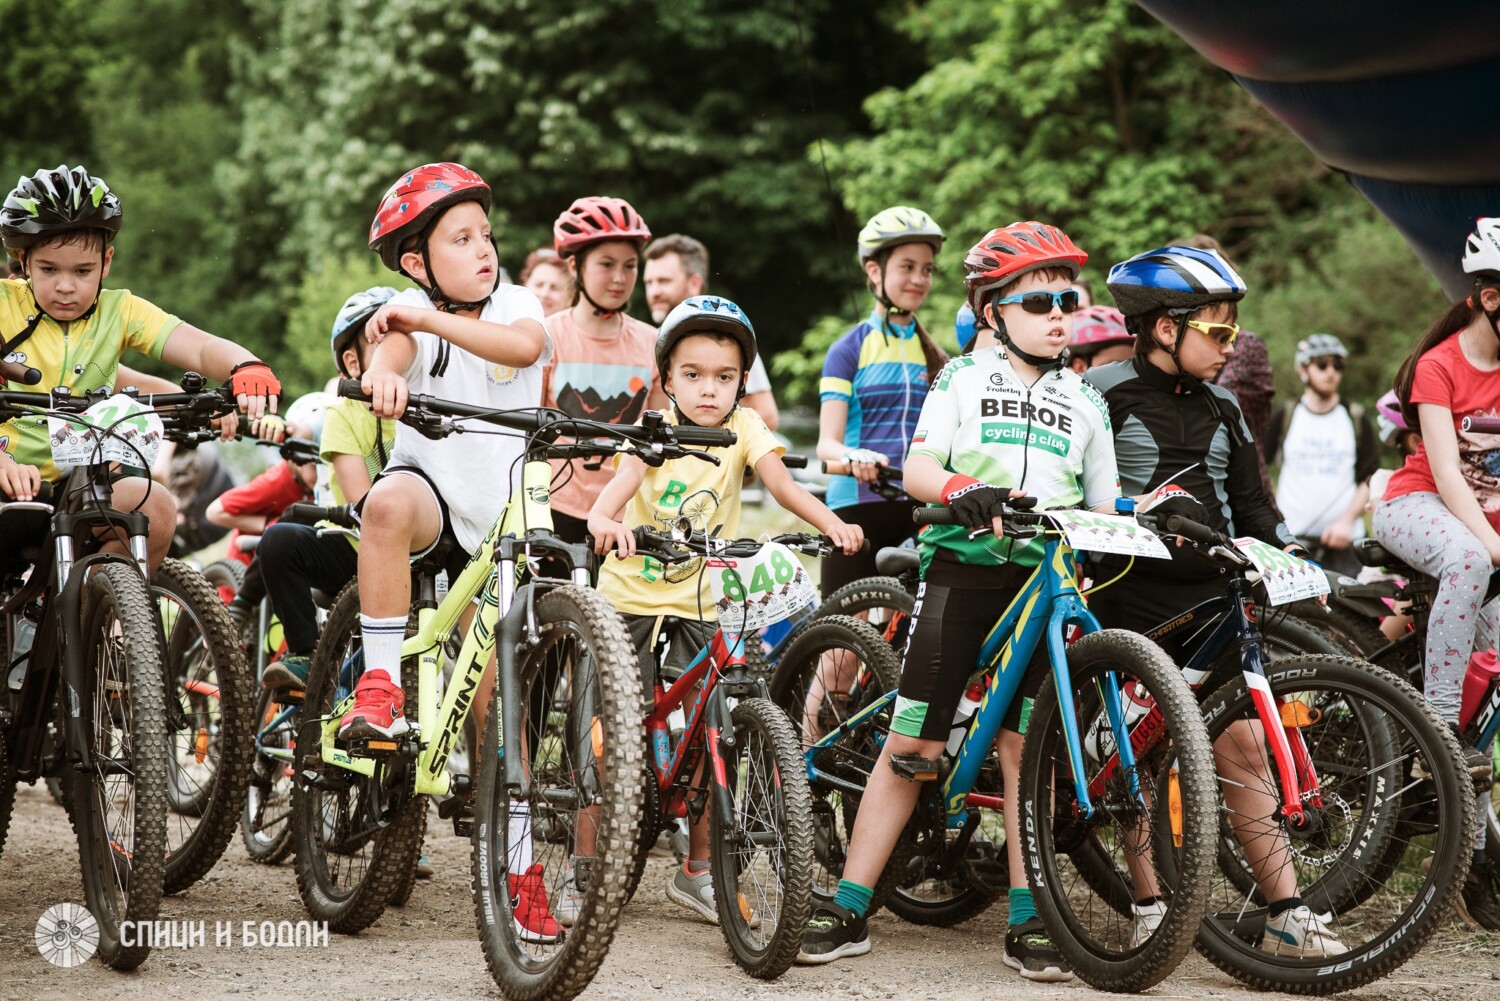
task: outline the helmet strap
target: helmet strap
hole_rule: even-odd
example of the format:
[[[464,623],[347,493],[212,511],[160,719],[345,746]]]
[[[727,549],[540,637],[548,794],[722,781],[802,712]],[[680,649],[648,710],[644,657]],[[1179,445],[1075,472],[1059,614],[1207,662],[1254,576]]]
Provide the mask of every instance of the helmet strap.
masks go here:
[[[1004,347],[1007,355],[1012,355],[1044,374],[1061,369],[1067,364],[1067,349],[1055,356],[1036,355],[1021,349],[1009,335],[1006,324],[996,307],[994,311],[995,331],[996,337]]]
[[[488,303],[499,283],[498,254],[498,247],[492,235],[490,241],[495,250],[496,264],[495,281],[490,294],[477,301],[467,302],[452,300],[442,292],[431,263],[429,252],[429,239],[431,231],[438,220],[434,218],[432,222],[419,236],[420,251],[428,282],[424,290],[436,308],[444,312],[455,313],[481,309]]]

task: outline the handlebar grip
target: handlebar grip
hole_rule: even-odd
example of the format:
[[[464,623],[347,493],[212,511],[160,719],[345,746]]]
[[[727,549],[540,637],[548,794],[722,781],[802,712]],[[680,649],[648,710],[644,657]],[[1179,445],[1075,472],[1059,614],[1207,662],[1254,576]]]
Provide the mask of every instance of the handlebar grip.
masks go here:
[[[952,509],[944,507],[922,507],[915,509],[912,513],[913,522],[918,525],[952,525],[959,523]]]
[[[363,392],[361,381],[354,379],[341,379],[338,383],[336,395],[342,398],[350,398],[368,402],[370,398]]]
[[[1472,416],[1463,418],[1462,425],[1462,431],[1483,434],[1500,434],[1500,418],[1492,417],[1477,417]]]
[[[1172,515],[1167,518],[1166,525],[1166,531],[1170,534],[1180,535],[1194,542],[1211,545],[1220,541],[1219,533],[1207,526],[1180,515]]]
[[[722,447],[734,445],[737,441],[737,433],[726,429],[690,426],[672,425],[671,429],[678,443],[686,446],[705,447]]]
[[[327,507],[308,503],[294,503],[287,508],[282,520],[298,524],[312,525],[322,521],[327,521],[345,528],[356,528],[359,524],[354,520],[350,505],[344,505]]]
[[[789,469],[804,469],[808,467],[809,463],[807,456],[787,454],[782,457],[782,461],[785,467]]]
[[[33,386],[41,382],[42,374],[39,370],[20,363],[0,360],[0,376],[4,377],[5,381],[19,383],[24,385]]]

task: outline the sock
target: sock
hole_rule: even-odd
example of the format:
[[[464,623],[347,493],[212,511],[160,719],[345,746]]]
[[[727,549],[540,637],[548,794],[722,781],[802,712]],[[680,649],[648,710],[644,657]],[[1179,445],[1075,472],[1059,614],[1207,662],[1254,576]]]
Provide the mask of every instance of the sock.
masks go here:
[[[1159,902],[1162,898],[1158,895],[1155,895],[1139,899],[1134,902],[1137,909],[1144,909],[1152,906]]]
[[[1304,899],[1299,896],[1293,896],[1277,902],[1272,903],[1268,906],[1267,913],[1269,918],[1275,918],[1288,911],[1296,907],[1305,905]]]
[[[1034,904],[1031,890],[1027,888],[1011,888],[1008,893],[1008,904],[1009,908],[1008,925],[1013,928],[1039,917]]]
[[[684,864],[684,870],[688,875],[693,876],[700,875],[710,870],[710,861],[702,860],[703,861],[687,858]]]
[[[407,617],[378,618],[361,614],[361,622],[365,668],[362,679],[378,680],[398,686],[401,647],[404,641]]]
[[[533,863],[532,828],[529,802],[512,802],[510,805],[508,831],[508,869],[512,875],[523,875]]]
[[[857,917],[864,917],[868,911],[873,897],[873,889],[846,879],[841,879],[837,887],[834,899],[835,904],[848,910]]]

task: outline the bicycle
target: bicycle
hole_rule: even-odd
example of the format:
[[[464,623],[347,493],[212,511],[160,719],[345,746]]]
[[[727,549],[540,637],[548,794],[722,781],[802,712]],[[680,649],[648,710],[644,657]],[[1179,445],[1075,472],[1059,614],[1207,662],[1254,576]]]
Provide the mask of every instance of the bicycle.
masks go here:
[[[812,820],[805,773],[796,736],[784,714],[768,699],[765,683],[746,663],[745,646],[754,633],[718,627],[668,689],[658,669],[645,722],[652,752],[646,784],[646,809],[632,877],[638,883],[649,849],[668,820],[709,813],[711,874],[720,928],[740,969],[763,980],[779,977],[795,960],[811,909]],[[724,540],[693,531],[687,523],[667,535],[642,526],[633,529],[637,552],[673,565],[704,557],[704,572],[737,575],[735,560],[760,554],[762,543],[755,539]],[[821,558],[833,548],[826,537],[797,533],[774,536],[771,543]],[[683,712],[681,734],[672,735],[671,719]],[[739,618],[740,626],[754,628],[754,619]]]
[[[85,902],[100,928],[98,954],[108,967],[134,969],[149,957],[149,945],[123,943],[122,929],[157,918],[167,863],[167,815],[170,750],[162,640],[146,575],[148,521],[142,513],[112,510],[111,460],[105,442],[127,440],[113,428],[134,417],[114,404],[104,405],[109,389],[77,397],[61,386],[50,393],[0,392],[0,412],[6,419],[48,416],[103,426],[88,460],[68,476],[53,494],[56,504],[41,500],[0,505],[7,557],[3,568],[7,648],[22,615],[38,624],[19,689],[9,690],[0,728],[0,845],[7,829],[17,780],[30,781],[53,774],[65,776],[72,820],[78,836]],[[234,409],[221,392],[158,394],[151,402],[205,418]],[[49,756],[42,750],[56,705],[62,705],[61,745]],[[100,531],[108,531],[128,544],[129,557],[98,551]]]
[[[957,858],[980,824],[969,811],[999,809],[999,798],[980,783],[1004,719],[1038,644],[1045,640],[1053,684],[1042,686],[1030,713],[1020,768],[1022,852],[1038,910],[1052,938],[1077,974],[1093,986],[1116,991],[1141,991],[1168,976],[1189,949],[1207,899],[1207,880],[1214,858],[1215,784],[1204,723],[1181,674],[1157,645],[1133,633],[1100,629],[1078,592],[1073,549],[1052,521],[1066,512],[1035,513],[1033,498],[1017,498],[1004,515],[1005,535],[1018,539],[1044,538],[1045,554],[1025,585],[1002,613],[984,643],[976,669],[990,671],[984,695],[951,755],[938,762],[907,763],[910,779],[927,782],[915,816],[936,811],[944,829],[957,830]],[[826,699],[830,725],[823,733],[803,731],[806,767],[814,794],[858,800],[889,726],[897,692],[875,695],[867,691],[841,721],[837,698]],[[1060,858],[1088,844],[1093,864],[1151,875],[1167,905],[1161,923],[1138,945],[1132,945],[1131,923],[1099,899],[1090,882],[1064,866]],[[814,717],[806,706],[816,662],[786,659],[772,685],[780,704],[802,722]],[[1126,728],[1126,704],[1148,695],[1160,710],[1150,731]],[[1090,758],[1083,737],[1106,728],[1121,753],[1106,764]],[[953,523],[948,509],[922,508],[913,513],[918,524]],[[1065,649],[1065,634],[1070,626],[1085,634]],[[874,638],[869,633],[849,646],[868,649]],[[903,861],[898,850],[881,881]]]
[[[340,595],[314,654],[296,740],[293,821],[299,891],[310,913],[345,933],[375,921],[417,848],[428,796],[447,796],[439,812],[470,838],[476,920],[488,969],[503,993],[512,998],[571,998],[589,984],[608,950],[622,906],[641,809],[644,748],[637,719],[639,681],[630,642],[615,610],[588,585],[586,547],[563,543],[550,533],[549,457],[575,458],[622,451],[652,462],[700,453],[689,447],[731,444],[732,432],[670,425],[651,413],[642,425],[609,425],[573,419],[555,410],[499,412],[416,395],[401,420],[417,432],[438,437],[465,429],[450,418],[475,419],[528,436],[522,477],[503,514],[439,602],[430,565],[419,568],[414,590],[415,632],[403,645],[403,688],[415,693],[416,725],[402,738],[337,746],[336,725],[353,700],[339,695],[341,676],[353,682],[362,668],[356,603]],[[566,825],[586,807],[597,822],[597,863],[576,921],[568,933],[540,934],[528,925],[561,879],[570,838],[511,843],[511,810],[523,804],[533,817],[554,816]],[[496,682],[477,756],[477,778],[450,776],[445,766],[476,697],[491,653],[497,657]],[[517,577],[528,558],[551,557],[571,573],[568,579]],[[546,853],[542,862],[521,865],[527,848]],[[452,683],[441,684],[441,662],[454,663]],[[356,382],[344,381],[341,394],[363,399]],[[466,628],[459,621],[476,600],[478,611]],[[561,434],[579,440],[559,445]]]

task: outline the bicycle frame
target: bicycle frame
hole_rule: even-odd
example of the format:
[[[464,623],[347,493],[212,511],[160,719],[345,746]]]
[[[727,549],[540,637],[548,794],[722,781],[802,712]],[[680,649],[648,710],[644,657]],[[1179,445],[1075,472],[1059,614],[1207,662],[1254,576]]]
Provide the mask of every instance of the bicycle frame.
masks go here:
[[[1104,787],[1102,777],[1091,784],[1085,777],[1081,735],[1078,728],[1065,647],[1066,627],[1077,626],[1084,635],[1101,629],[1078,590],[1074,552],[1060,537],[1048,535],[1042,560],[983,641],[976,667],[990,671],[990,680],[951,768],[942,781],[942,795],[948,827],[957,829],[965,825],[971,793],[1039,643],[1044,639],[1059,700],[1077,806],[1083,818],[1091,818],[1095,811],[1092,798]],[[864,789],[820,769],[816,762],[822,750],[835,744],[845,733],[894,703],[897,693],[892,691],[826,734],[805,752],[809,780],[860,795]],[[1129,769],[1131,793],[1145,806],[1135,767],[1135,749],[1131,742],[1118,739],[1126,730],[1119,684],[1110,670],[1102,694],[1106,714],[1118,743],[1120,764]]]
[[[524,466],[522,483],[440,604],[437,600],[433,576],[419,574],[414,601],[417,608],[417,632],[402,643],[402,660],[416,659],[417,742],[414,784],[416,794],[442,796],[454,790],[445,765],[472,707],[479,683],[500,639],[497,672],[504,717],[504,732],[520,733],[523,720],[518,680],[512,671],[514,651],[521,634],[520,612],[530,613],[539,585],[535,582],[517,586],[518,566],[531,550],[557,552],[568,557],[573,567],[573,583],[588,586],[586,561],[579,563],[577,548],[553,538],[549,494],[552,468],[546,460],[528,459]],[[337,724],[354,703],[352,690],[321,723],[324,762],[365,776],[375,775],[376,758],[353,755],[336,745]],[[454,635],[467,608],[478,599],[478,608],[464,634],[450,681],[444,686],[441,667],[445,643]],[[502,754],[507,785],[524,792],[526,780],[519,755]],[[370,741],[371,750],[395,751],[398,741]]]

